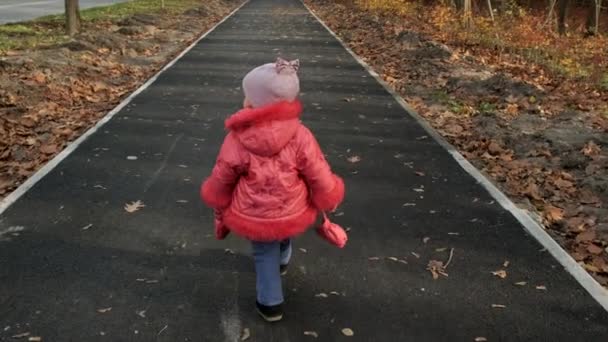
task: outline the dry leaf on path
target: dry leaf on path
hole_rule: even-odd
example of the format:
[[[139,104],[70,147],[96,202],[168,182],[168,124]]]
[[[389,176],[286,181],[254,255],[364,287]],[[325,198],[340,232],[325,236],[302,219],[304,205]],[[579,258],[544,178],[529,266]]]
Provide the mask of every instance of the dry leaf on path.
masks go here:
[[[307,249],[303,248],[299,248],[299,250],[303,253],[307,253]]]
[[[528,283],[524,281],[519,281],[521,282],[516,282],[515,285],[520,286],[524,286]]]
[[[424,244],[428,243],[429,240],[430,242],[430,237],[425,237],[423,238],[423,242]]]
[[[102,313],[106,313],[112,310],[112,307],[110,307],[106,308],[98,309],[97,312]]]
[[[17,335],[12,335],[11,337],[16,339],[21,338],[23,338],[28,336],[32,333],[28,332],[24,332],[26,333],[15,334]]]
[[[315,338],[318,338],[318,333],[315,331],[305,331],[304,334],[306,336],[311,336]]]
[[[352,329],[348,328],[344,328],[343,330],[342,328],[342,334],[349,337],[354,336],[354,331]]]
[[[507,276],[507,272],[504,270],[500,270],[496,271],[493,271],[492,274],[502,279],[505,279]]]
[[[377,261],[381,259],[378,257],[369,257],[368,260],[371,261]]]
[[[138,200],[137,201],[126,204],[125,203],[124,209],[129,213],[133,213],[145,207],[144,203],[142,201]]]
[[[40,342],[42,341],[42,337],[38,336],[31,336],[33,337],[29,337],[28,340],[30,342]]]
[[[507,260],[503,263],[503,267],[507,268],[509,266],[510,262]]]
[[[487,338],[483,337],[477,337],[473,340],[476,342],[486,342],[488,341]]]
[[[250,333],[250,329],[248,328],[244,328],[241,337],[241,341],[246,341],[251,336]]]
[[[316,294],[315,297],[320,298],[326,298],[329,296],[325,293],[318,293],[320,294]]]
[[[347,160],[348,162],[353,163],[357,163],[361,161],[361,157],[355,155],[355,156],[348,157]]]
[[[547,290],[546,286],[542,285],[539,285],[535,287],[537,288],[535,289],[540,290]]]
[[[446,270],[450,263],[452,259],[454,251],[454,248],[451,248],[449,258],[445,264],[441,261],[434,260],[430,260],[427,266],[427,271],[428,269],[431,273],[434,280],[438,279],[440,275],[442,275],[446,277],[448,277]]]
[[[492,304],[492,306],[491,304],[492,308],[506,308],[506,305],[498,304]]]

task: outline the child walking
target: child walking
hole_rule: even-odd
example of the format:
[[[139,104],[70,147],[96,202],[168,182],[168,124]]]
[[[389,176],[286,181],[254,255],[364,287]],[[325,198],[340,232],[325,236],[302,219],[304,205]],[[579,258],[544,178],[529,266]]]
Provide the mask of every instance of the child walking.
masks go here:
[[[286,271],[292,252],[291,238],[303,232],[316,221],[319,212],[334,211],[344,198],[344,184],[341,178],[333,174],[313,134],[300,121],[302,107],[299,101],[298,60],[289,62],[279,58],[276,63],[265,64],[250,71],[243,80],[244,108],[231,116],[224,123],[228,131],[211,175],[201,186],[201,198],[215,213],[215,231],[217,239],[224,239],[231,231],[251,241],[256,272],[257,311],[266,321],[273,322],[283,318],[282,304],[284,300],[282,288],[281,277]],[[319,233],[339,246],[343,246],[347,235],[326,219]],[[339,229],[332,233],[331,228]]]

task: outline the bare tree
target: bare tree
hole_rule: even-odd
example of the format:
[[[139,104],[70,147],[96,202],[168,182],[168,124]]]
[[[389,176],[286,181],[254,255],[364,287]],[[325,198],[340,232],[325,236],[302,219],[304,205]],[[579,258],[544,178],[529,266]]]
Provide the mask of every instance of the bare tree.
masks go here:
[[[67,34],[70,36],[74,36],[80,29],[80,21],[79,0],[65,0],[65,6],[66,28]]]
[[[469,28],[472,24],[472,7],[471,0],[464,0],[463,3],[463,18],[465,27]]]
[[[559,0],[558,3],[559,3],[558,10],[558,30],[559,34],[564,35],[566,32],[566,22],[569,4],[571,0]]]
[[[587,30],[586,35],[597,35],[599,32],[599,22],[600,14],[602,6],[602,0],[588,0],[589,4],[589,12],[587,20]]]

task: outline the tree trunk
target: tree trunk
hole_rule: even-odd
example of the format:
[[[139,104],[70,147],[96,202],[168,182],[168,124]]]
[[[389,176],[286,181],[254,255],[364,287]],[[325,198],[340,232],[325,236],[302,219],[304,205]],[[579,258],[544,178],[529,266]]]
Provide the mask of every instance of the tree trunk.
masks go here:
[[[560,35],[564,35],[566,32],[566,26],[567,14],[570,0],[559,0],[558,15],[558,31]]]
[[[494,17],[494,12],[491,0],[487,0],[488,9],[490,16],[491,19],[494,23],[495,18]]]
[[[471,0],[464,0],[463,3],[463,19],[465,27],[469,28],[472,24],[472,7]]]
[[[65,0],[65,7],[66,27],[66,31],[69,36],[73,36],[79,31],[80,27],[80,19],[79,4],[78,0]]]
[[[587,21],[587,29],[586,35],[591,36],[599,34],[599,20],[602,4],[602,0],[588,0],[589,4],[589,11]]]

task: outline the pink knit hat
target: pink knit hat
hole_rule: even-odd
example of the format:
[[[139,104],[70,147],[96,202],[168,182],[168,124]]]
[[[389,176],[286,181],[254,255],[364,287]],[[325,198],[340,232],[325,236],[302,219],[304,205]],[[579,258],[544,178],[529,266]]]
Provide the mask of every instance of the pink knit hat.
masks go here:
[[[299,80],[297,73],[299,66],[299,60],[287,61],[279,57],[276,62],[265,64],[254,69],[247,74],[243,80],[243,87],[244,93],[250,104],[255,108],[285,100],[292,101],[297,98],[299,91]]]

